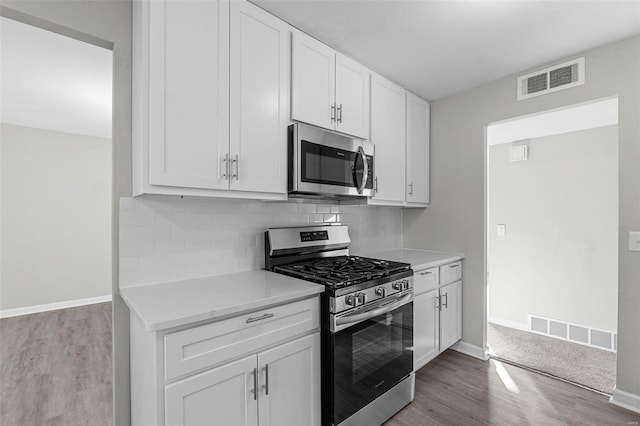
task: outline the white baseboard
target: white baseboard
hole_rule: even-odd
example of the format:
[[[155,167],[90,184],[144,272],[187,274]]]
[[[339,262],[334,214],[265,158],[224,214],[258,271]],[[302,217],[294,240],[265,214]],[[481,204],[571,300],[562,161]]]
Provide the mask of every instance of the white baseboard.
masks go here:
[[[4,310],[0,310],[0,318],[5,318],[31,314],[81,306],[100,303],[109,302],[112,300],[112,294],[90,298],[78,299],[73,300],[33,306]]]
[[[485,361],[489,359],[489,357],[486,350],[478,346],[463,341],[459,341],[450,347],[452,349],[459,352],[473,357]]]
[[[514,321],[501,319],[492,317],[488,317],[487,321],[494,324],[519,330],[526,331],[530,332],[531,331],[528,323],[522,323]]]
[[[614,388],[613,393],[609,401],[610,403],[640,414],[640,396],[624,391]]]

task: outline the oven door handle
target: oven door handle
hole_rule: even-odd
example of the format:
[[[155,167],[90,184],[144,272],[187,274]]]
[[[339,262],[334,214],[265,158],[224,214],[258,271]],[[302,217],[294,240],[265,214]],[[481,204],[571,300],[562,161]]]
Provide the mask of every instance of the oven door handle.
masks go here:
[[[392,302],[383,305],[383,306],[361,313],[357,313],[336,318],[335,323],[335,329],[331,332],[336,332],[342,329],[346,328],[350,325],[361,322],[392,311],[412,301],[413,297],[413,293],[408,293]]]

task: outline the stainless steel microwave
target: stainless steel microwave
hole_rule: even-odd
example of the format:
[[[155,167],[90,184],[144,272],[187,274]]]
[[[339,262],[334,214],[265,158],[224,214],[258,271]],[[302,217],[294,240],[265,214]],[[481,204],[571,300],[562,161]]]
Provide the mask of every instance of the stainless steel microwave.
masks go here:
[[[346,197],[369,197],[373,195],[373,150],[372,145],[360,139],[350,137],[316,127],[300,123],[296,123],[289,126],[288,143],[288,191],[290,196],[301,197],[341,198]]]

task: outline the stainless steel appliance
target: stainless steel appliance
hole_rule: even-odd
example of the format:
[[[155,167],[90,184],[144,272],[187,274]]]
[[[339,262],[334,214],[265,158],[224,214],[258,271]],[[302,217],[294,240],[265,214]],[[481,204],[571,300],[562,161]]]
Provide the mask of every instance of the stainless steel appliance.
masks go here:
[[[321,308],[322,320],[322,424],[326,426],[367,425],[380,425],[413,400],[415,381],[413,370],[413,272],[408,264],[348,255],[350,240],[347,227],[342,225],[295,228],[274,228],[265,232],[265,266],[269,270],[325,285]]]
[[[346,136],[316,127],[300,123],[289,125],[288,172],[288,189],[289,195],[295,197],[347,198],[358,197],[367,197],[373,195],[373,149],[371,145],[359,139]]]

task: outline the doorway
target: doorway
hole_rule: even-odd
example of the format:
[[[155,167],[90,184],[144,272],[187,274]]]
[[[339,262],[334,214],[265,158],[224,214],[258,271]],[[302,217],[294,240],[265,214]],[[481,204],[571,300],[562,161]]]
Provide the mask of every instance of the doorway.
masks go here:
[[[610,98],[489,125],[487,129],[487,303],[488,309],[487,340],[491,356],[608,394],[614,390],[617,342],[618,188],[618,143],[617,98]]]
[[[0,173],[0,327],[2,375],[0,382],[1,424],[42,424],[53,421],[65,424],[112,423],[112,329],[111,325],[113,176],[112,111],[113,58],[110,50],[5,17],[0,17],[1,48]]]

